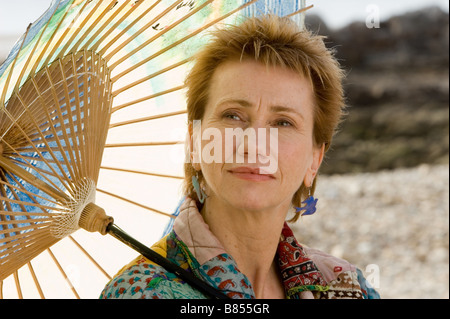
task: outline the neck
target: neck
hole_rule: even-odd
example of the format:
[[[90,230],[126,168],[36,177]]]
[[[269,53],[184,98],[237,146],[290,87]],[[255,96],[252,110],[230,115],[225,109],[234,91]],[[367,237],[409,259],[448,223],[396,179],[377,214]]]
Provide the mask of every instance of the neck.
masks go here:
[[[284,207],[280,207],[263,211],[249,211],[230,206],[222,202],[215,201],[213,198],[208,198],[205,203],[201,212],[205,221],[208,225],[213,233],[223,245],[228,254],[230,254],[236,262],[240,271],[246,275],[252,284],[256,298],[268,298],[268,293],[272,293],[276,291],[280,292],[279,288],[282,286],[275,257],[282,229],[288,208]]]

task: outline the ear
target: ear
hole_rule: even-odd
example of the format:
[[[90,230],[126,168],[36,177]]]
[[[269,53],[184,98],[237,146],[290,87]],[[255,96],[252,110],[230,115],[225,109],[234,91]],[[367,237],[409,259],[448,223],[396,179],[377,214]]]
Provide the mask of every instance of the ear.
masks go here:
[[[188,122],[188,144],[189,150],[188,148],[190,162],[194,168],[197,171],[201,169],[200,162],[199,149],[197,148],[201,145],[194,146],[194,141],[197,137],[196,135],[199,133],[192,122]]]
[[[304,185],[308,187],[311,187],[319,169],[324,157],[325,151],[325,143],[320,146],[314,146],[313,149],[312,161],[311,164],[306,173],[304,181]]]

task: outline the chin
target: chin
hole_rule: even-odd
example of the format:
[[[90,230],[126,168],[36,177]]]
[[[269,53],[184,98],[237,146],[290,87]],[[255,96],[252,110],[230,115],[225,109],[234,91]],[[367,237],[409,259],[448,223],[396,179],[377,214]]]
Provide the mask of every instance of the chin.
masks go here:
[[[267,194],[262,194],[251,192],[249,193],[244,191],[239,194],[234,195],[229,201],[230,204],[237,209],[240,209],[248,211],[260,211],[266,209],[270,206],[271,201],[267,199]]]

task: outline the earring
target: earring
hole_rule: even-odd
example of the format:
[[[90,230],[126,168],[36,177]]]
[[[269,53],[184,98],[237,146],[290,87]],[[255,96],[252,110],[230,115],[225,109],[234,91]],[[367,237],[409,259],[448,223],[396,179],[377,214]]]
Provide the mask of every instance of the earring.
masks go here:
[[[302,202],[305,206],[303,207],[293,207],[296,209],[296,213],[297,212],[306,211],[300,215],[302,216],[307,215],[311,215],[315,213],[316,211],[316,206],[318,199],[314,198],[311,194],[311,188],[309,188],[309,194],[307,199]]]
[[[192,183],[195,191],[200,202],[201,203],[203,204],[207,196],[203,189],[201,188],[198,179],[198,171],[195,176],[192,176]]]

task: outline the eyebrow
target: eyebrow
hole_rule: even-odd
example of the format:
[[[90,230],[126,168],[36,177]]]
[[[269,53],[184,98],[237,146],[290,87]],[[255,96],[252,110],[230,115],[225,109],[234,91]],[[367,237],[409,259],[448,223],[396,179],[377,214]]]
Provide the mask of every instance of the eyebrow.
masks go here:
[[[253,104],[245,100],[241,99],[225,99],[221,101],[216,105],[221,106],[225,104],[238,104],[244,107],[251,107]]]
[[[304,120],[304,118],[303,114],[296,110],[292,108],[284,106],[275,105],[270,107],[271,111],[278,113],[283,112],[291,113],[295,114],[299,116]],[[224,104],[237,104],[245,108],[251,107],[254,105],[246,100],[240,99],[226,99],[217,104],[220,106]]]

